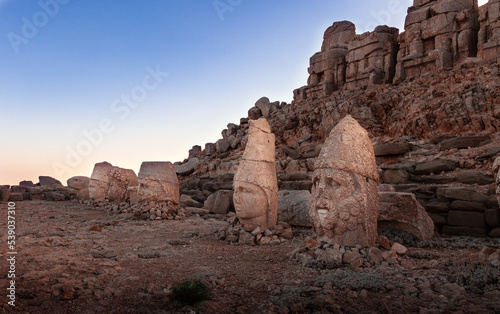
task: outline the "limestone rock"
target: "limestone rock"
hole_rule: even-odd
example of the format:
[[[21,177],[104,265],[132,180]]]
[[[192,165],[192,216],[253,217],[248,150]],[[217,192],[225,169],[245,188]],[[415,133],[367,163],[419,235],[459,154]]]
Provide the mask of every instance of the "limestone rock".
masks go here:
[[[103,201],[107,199],[112,202],[123,202],[130,198],[128,191],[128,186],[138,186],[138,181],[137,176],[133,170],[116,167],[107,162],[96,163],[90,179],[89,186],[89,198],[96,201]]]
[[[195,170],[196,166],[201,162],[198,158],[194,157],[195,158],[190,158],[186,163],[182,164],[174,164],[175,170],[177,174],[185,176],[192,174]]]
[[[249,138],[240,164],[234,177],[233,188],[234,186],[234,193],[233,197],[236,213],[243,225],[250,225],[264,230],[275,226],[277,222],[278,190],[275,161],[275,138],[266,119],[262,118],[256,121],[250,120]]]
[[[379,201],[378,224],[379,230],[385,228],[391,228],[404,231],[412,234],[423,240],[427,240],[432,238],[434,234],[434,225],[432,220],[424,209],[417,200],[414,194],[410,193],[388,192],[379,192]]]
[[[67,180],[67,186],[74,189],[79,190],[87,189],[89,188],[90,178],[85,176],[76,176]]]
[[[266,97],[262,97],[255,103],[255,107],[259,109],[260,109],[261,113],[262,113],[262,117],[266,118],[270,117],[269,116],[271,105],[270,100]]]
[[[142,162],[138,177],[139,186],[138,191],[138,197],[140,202],[152,201],[157,202],[165,202],[169,201],[175,204],[180,204],[179,183],[173,164],[169,162]]]
[[[278,198],[278,220],[282,221],[294,226],[299,226],[308,227],[312,226],[310,217],[309,212],[308,204],[311,197],[311,193],[305,190],[297,191],[293,191],[283,190],[279,191]]]
[[[351,116],[347,116],[332,130],[321,151],[316,163],[313,178],[312,196],[309,205],[309,212],[314,229],[321,240],[347,246],[353,246],[360,245],[364,247],[374,246],[377,235],[377,216],[378,188],[379,180],[373,147],[366,131]]]
[[[439,173],[443,171],[452,171],[456,169],[457,165],[455,161],[443,159],[435,159],[435,160],[428,162],[421,163],[416,166],[414,174],[418,175],[423,174]]]
[[[387,144],[382,144],[374,145],[374,148],[375,156],[380,156],[399,155],[403,155],[410,151],[411,147],[411,145],[406,143],[385,143]]]
[[[62,186],[61,182],[49,176],[39,176],[39,185],[42,186],[52,186],[56,185],[58,186]]]

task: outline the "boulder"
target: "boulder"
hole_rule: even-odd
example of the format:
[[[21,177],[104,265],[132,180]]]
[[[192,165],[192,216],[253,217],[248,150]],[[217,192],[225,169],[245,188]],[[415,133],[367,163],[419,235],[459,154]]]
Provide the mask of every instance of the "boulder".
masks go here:
[[[445,189],[445,197],[448,199],[460,200],[479,203],[486,204],[488,201],[488,197],[485,195],[475,190],[470,188],[456,187],[449,187]]]
[[[138,185],[138,181],[137,176],[133,170],[116,167],[107,162],[103,162],[95,164],[94,169],[89,182],[89,198],[96,201],[104,201],[107,199],[112,202],[123,202],[130,198],[128,191],[128,187]]]
[[[468,137],[458,137],[447,139],[441,142],[440,145],[441,149],[444,150],[455,148],[461,148],[476,147],[484,143],[484,144],[490,141],[490,137],[486,136],[470,136]]]
[[[196,166],[201,162],[198,158],[194,157],[195,158],[191,158],[186,162],[182,164],[174,164],[175,170],[178,175],[186,176],[192,174],[195,170]]]
[[[256,107],[253,107],[248,110],[248,118],[251,120],[256,120],[262,117],[262,113],[260,109]]]
[[[380,156],[399,155],[403,155],[410,151],[411,149],[411,145],[407,143],[388,143],[384,144],[380,144],[374,145],[374,152],[376,157]]]
[[[62,186],[61,182],[49,176],[39,176],[39,185],[42,186],[53,186],[55,185]]]
[[[26,181],[21,181],[19,184],[19,186],[32,187],[36,186],[32,181],[28,181],[24,180]]]
[[[203,206],[204,205],[195,200],[190,196],[185,194],[182,194],[180,197],[180,206],[184,208],[202,208]]]
[[[76,176],[67,180],[67,186],[76,190],[80,190],[87,189],[89,188],[90,180],[90,178],[85,176]]]
[[[490,184],[494,182],[494,179],[480,172],[464,172],[457,176],[456,181],[465,184],[471,184],[486,185]]]
[[[433,237],[434,233],[434,225],[432,220],[424,209],[417,200],[414,194],[410,193],[388,192],[379,192],[378,223],[378,229],[391,228],[405,231],[414,235],[420,239],[427,240]]]
[[[5,202],[9,201],[11,191],[10,190],[10,189],[3,186],[0,186],[0,202]]]
[[[223,153],[227,152],[230,146],[229,142],[225,139],[221,139],[217,141],[215,145],[217,153]]]
[[[191,148],[193,149],[190,149],[188,153],[190,158],[194,156],[196,154],[200,152],[201,152],[201,146],[197,145],[196,145]]]
[[[269,116],[271,105],[270,100],[266,97],[262,97],[255,103],[255,107],[259,109],[260,109],[261,113],[262,113],[262,117],[266,118],[270,117]]]
[[[311,197],[311,193],[308,191],[293,191],[281,190],[278,194],[278,221],[282,221],[294,226],[308,227],[312,226],[310,218],[309,213],[308,203]]]
[[[458,163],[452,160],[440,159],[435,159],[435,160],[428,162],[421,163],[416,166],[414,174],[417,175],[427,175],[433,173],[437,173],[451,171],[456,170]]]

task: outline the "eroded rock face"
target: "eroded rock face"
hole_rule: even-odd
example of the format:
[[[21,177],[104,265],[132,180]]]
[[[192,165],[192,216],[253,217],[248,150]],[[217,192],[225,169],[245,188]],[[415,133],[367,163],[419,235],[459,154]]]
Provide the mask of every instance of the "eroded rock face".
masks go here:
[[[346,57],[348,53],[348,45],[355,35],[355,25],[348,21],[336,22],[325,31],[321,52],[316,53],[310,60],[308,87],[313,88],[319,85],[327,95],[328,94],[343,87],[346,81],[346,70],[347,66]]]
[[[138,177],[139,185],[137,193],[139,202],[151,201],[160,202],[165,202],[169,201],[176,205],[180,203],[179,187],[179,183],[174,166],[171,162],[142,162]]]
[[[347,56],[347,61],[348,65],[346,78],[347,82],[347,89],[353,89],[371,85],[392,84],[394,76],[396,63],[396,56],[398,52],[398,46],[397,42],[399,31],[397,28],[393,28],[386,26],[378,26],[374,31],[355,36],[349,44],[349,52]]]
[[[266,119],[262,118],[257,120],[250,120],[249,138],[240,164],[235,175],[233,184],[234,192],[233,198],[236,214],[240,220],[244,225],[258,227],[263,230],[276,226],[277,220],[278,192],[278,187],[275,162],[275,138]]]
[[[366,131],[351,116],[347,116],[332,130],[329,137],[326,141],[316,162],[313,178],[312,196],[309,205],[309,212],[313,226],[320,240],[335,243],[346,246],[353,246],[360,245],[364,247],[374,246],[377,235],[377,210],[379,176],[378,176],[373,147]]]
[[[127,200],[130,196],[128,190],[129,187],[138,185],[138,181],[137,176],[133,170],[116,167],[107,162],[102,162],[95,165],[89,184],[89,198],[95,201],[103,201],[107,199],[112,202],[122,202]]]

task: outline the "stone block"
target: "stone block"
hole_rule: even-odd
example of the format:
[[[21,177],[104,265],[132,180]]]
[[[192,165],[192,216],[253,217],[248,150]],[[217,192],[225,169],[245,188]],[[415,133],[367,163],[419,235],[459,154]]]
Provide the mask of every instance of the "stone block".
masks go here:
[[[389,169],[384,171],[382,179],[382,182],[389,184],[402,184],[407,183],[409,179],[409,175],[407,171],[403,170],[393,170]]]
[[[487,227],[484,213],[478,212],[458,211],[450,210],[448,214],[448,224],[452,226],[472,227],[475,228],[485,228]]]
[[[446,235],[467,236],[485,238],[488,234],[488,230],[484,228],[479,228],[456,226],[443,226],[442,231],[442,233]]]
[[[201,162],[198,158],[194,157],[195,158],[190,158],[186,163],[182,164],[177,164],[179,163],[174,164],[175,170],[178,175],[181,175],[186,176],[191,174],[195,171],[195,167]]]
[[[435,213],[429,213],[430,218],[432,219],[435,225],[446,225],[447,223],[447,215],[443,214]]]
[[[427,203],[426,206],[425,206],[428,212],[437,213],[448,213],[448,212],[450,209],[450,203],[448,202],[429,202],[431,203]]]
[[[457,181],[464,184],[471,184],[486,185],[490,184],[494,182],[494,179],[480,172],[464,172],[457,176],[456,181]]]
[[[476,147],[483,143],[487,143],[492,139],[488,136],[470,136],[468,137],[456,137],[447,139],[441,142],[440,145],[441,150],[445,150],[455,148],[462,149],[460,148]]]
[[[450,209],[454,210],[463,211],[470,211],[485,212],[487,206],[481,203],[467,201],[455,200],[450,205]]]
[[[433,173],[435,173],[446,172],[455,170],[457,166],[457,162],[453,161],[454,160],[440,159],[435,159],[435,160],[428,162],[421,163],[416,166],[414,174],[417,175],[427,175]]]
[[[61,182],[49,176],[39,176],[39,185],[42,186],[50,186],[57,185],[61,186],[62,185]]]
[[[486,204],[488,201],[488,197],[485,195],[473,189],[460,187],[450,187],[445,190],[445,197],[448,199],[460,200],[479,203]]]
[[[19,201],[23,201],[23,193],[21,193],[11,192],[9,197],[9,201],[14,202]]]
[[[498,209],[487,209],[485,212],[485,216],[486,222],[489,226],[494,227],[500,227],[500,210]]]

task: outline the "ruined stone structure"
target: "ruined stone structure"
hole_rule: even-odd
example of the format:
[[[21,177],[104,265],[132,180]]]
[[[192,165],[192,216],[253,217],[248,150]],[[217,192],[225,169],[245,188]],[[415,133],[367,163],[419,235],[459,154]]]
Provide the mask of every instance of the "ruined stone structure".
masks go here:
[[[312,56],[310,60],[308,87],[311,88],[319,87],[325,94],[329,94],[335,90],[342,89],[346,81],[346,74],[347,64],[346,57],[349,51],[348,46],[355,36],[355,25],[347,21],[335,23],[325,31],[321,51]]]
[[[477,0],[414,0],[414,6],[410,8],[405,23],[405,32],[400,35],[400,50],[398,56],[397,72],[395,82],[399,82],[408,77],[418,75],[422,73],[450,67],[463,61],[469,57],[475,57],[477,53],[477,38],[479,29],[478,10]]]
[[[347,116],[332,130],[329,137],[325,143],[316,162],[313,178],[312,196],[309,205],[309,212],[313,226],[320,240],[352,247],[358,245],[365,247],[373,246],[377,237],[378,193],[379,180],[373,147],[366,131],[351,116]]]
[[[493,0],[478,9],[478,0],[414,0],[413,6],[409,8],[405,24],[405,31],[400,34],[397,29],[379,25],[373,32],[355,35],[355,25],[348,21],[336,22],[326,30],[321,51],[315,54],[310,61],[308,85],[294,91],[294,100],[299,101],[328,95],[337,90],[351,90],[384,84],[398,84],[408,78],[455,66],[472,57],[479,57],[486,60],[498,58],[500,54],[500,0]]]
[[[262,118],[257,120],[250,120],[249,138],[240,164],[234,177],[234,193],[233,197],[236,214],[244,226],[249,226],[258,227],[262,230],[275,227],[277,222],[278,190],[275,161],[275,138],[266,119]]]
[[[152,201],[157,202],[166,202],[170,201],[174,204],[179,204],[179,183],[175,169],[173,164],[169,162],[143,162],[139,171],[138,180],[139,185],[137,191],[138,202]]]
[[[108,200],[111,202],[122,202],[130,199],[129,187],[138,185],[138,180],[137,176],[133,170],[116,167],[107,162],[96,163],[90,179],[89,188],[89,196],[91,200],[98,201],[103,201]]]
[[[479,14],[480,30],[478,36],[478,56],[484,59],[491,59],[498,58],[500,54],[500,0],[490,0],[487,4],[479,8]]]
[[[392,83],[394,77],[396,64],[395,60],[398,52],[397,40],[399,31],[397,28],[392,28],[385,26],[379,26],[374,31],[355,36],[349,43],[348,47],[349,51],[347,58],[348,68],[347,66],[346,85],[346,89],[353,89],[366,86]]]

